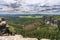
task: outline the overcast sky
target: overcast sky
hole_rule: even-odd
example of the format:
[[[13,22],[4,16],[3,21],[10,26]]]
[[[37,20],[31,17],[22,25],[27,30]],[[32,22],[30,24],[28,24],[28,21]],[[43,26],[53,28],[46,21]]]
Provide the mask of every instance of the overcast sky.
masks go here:
[[[47,4],[51,5],[58,4],[60,3],[60,0],[21,0],[27,4],[33,4],[40,3],[42,5]],[[17,1],[14,0],[3,0],[8,3],[13,3]]]
[[[34,4],[45,5],[60,5],[60,0],[0,0],[0,3],[10,3],[8,4],[13,3],[17,2],[15,1],[20,1],[20,4],[22,2],[23,3],[30,4]]]

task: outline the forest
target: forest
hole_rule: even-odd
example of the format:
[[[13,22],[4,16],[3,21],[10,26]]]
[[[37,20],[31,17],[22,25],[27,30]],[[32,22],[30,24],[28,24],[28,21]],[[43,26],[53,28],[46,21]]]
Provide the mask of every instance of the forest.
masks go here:
[[[53,40],[56,39],[56,40],[60,40],[60,16],[22,16],[16,17],[12,17],[8,16],[10,17],[4,17],[6,20],[8,25],[10,25],[10,26],[12,30],[11,29],[12,32],[16,31],[17,34],[22,35],[25,37],[35,38],[42,39],[40,38],[45,38]],[[15,29],[15,30],[14,31],[14,29]]]

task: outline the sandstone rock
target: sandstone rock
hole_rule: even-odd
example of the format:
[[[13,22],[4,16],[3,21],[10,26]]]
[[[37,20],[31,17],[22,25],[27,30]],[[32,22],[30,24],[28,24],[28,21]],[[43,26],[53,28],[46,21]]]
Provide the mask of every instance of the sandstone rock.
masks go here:
[[[37,40],[37,38],[25,38],[21,35],[16,35],[14,36],[0,36],[0,40]]]
[[[42,40],[51,40],[49,39],[39,39]]]

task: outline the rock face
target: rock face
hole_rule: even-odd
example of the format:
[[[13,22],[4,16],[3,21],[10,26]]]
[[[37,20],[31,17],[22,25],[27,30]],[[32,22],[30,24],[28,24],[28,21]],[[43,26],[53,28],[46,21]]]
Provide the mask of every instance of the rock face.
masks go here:
[[[42,40],[51,40],[49,39],[39,39]]]
[[[17,35],[13,36],[0,36],[0,40],[39,40],[36,38],[22,38],[24,37],[20,35]]]

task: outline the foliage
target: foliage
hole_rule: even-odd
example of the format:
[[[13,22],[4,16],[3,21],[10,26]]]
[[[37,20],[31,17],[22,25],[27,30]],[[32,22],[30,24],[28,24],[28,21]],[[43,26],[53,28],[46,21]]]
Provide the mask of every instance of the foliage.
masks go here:
[[[48,25],[46,24],[41,21],[41,18],[20,18],[20,17],[6,17],[6,19],[9,25],[13,26],[13,27],[10,27],[10,29],[11,31],[14,31],[14,28],[15,28],[18,34],[20,34],[23,35],[24,37],[33,37],[33,38],[37,38],[40,39],[40,38],[48,38],[53,40],[53,39],[59,39],[60,38],[60,31],[59,28],[60,28],[60,25],[58,25],[58,27],[56,29],[54,29],[55,26],[51,26],[50,24]],[[40,25],[38,27],[32,30],[28,31],[23,30],[24,27],[27,25],[35,23],[37,21],[40,22]],[[51,17],[53,20],[56,20],[57,19],[57,20],[60,20],[60,16],[51,16]],[[15,27],[13,28],[13,27]],[[50,28],[52,28],[50,29]]]

